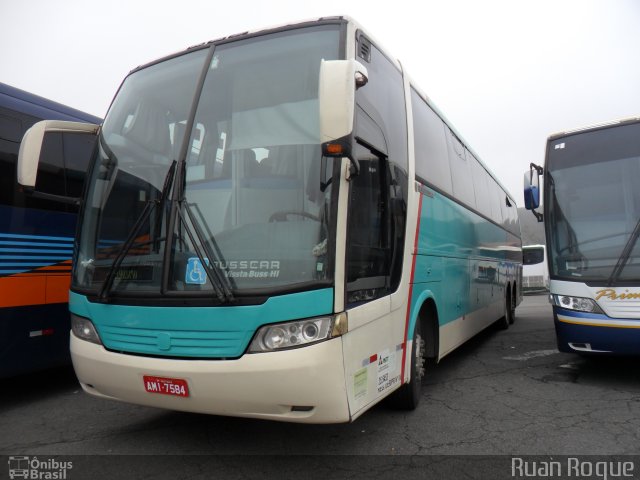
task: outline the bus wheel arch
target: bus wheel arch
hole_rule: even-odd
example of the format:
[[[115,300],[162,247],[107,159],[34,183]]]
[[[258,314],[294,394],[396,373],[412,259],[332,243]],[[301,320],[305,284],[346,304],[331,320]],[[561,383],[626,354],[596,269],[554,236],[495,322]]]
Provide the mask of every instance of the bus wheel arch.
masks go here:
[[[390,398],[391,405],[398,409],[411,410],[416,408],[421,398],[422,382],[425,375],[425,364],[427,359],[438,359],[438,350],[439,346],[437,312],[433,299],[428,298],[421,307],[416,319],[413,331],[410,365],[410,380],[393,393]]]
[[[433,298],[428,298],[422,305],[417,318],[416,321],[421,323],[421,329],[423,338],[425,341],[425,358],[439,360],[439,328],[437,308]]]

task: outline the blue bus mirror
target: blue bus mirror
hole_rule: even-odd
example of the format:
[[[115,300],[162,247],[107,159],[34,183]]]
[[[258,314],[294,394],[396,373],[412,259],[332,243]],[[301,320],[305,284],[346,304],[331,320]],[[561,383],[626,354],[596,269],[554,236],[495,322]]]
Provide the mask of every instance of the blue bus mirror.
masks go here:
[[[527,210],[534,210],[540,207],[539,191],[538,187],[534,186],[525,187],[524,194],[524,205]]]
[[[540,187],[539,185],[540,177],[543,173],[543,168],[532,163],[531,162],[529,171],[525,172],[524,177],[524,204],[526,209],[532,211],[532,212],[539,222],[542,221],[542,214],[534,211],[540,207]]]

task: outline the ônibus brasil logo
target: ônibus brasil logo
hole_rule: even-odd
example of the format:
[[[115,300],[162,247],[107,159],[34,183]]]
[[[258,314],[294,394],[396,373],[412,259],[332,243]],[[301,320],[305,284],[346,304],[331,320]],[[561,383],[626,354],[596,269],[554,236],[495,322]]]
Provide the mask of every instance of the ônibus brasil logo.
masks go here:
[[[55,459],[40,460],[36,457],[22,456],[10,456],[8,461],[9,475],[10,479],[56,480],[64,480],[68,478],[67,472],[72,469],[72,462],[68,461],[62,461]]]

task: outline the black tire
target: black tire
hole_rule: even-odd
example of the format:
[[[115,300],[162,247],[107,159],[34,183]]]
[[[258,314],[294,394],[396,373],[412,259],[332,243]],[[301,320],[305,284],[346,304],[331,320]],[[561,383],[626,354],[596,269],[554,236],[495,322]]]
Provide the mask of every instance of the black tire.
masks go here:
[[[505,312],[504,316],[499,319],[497,323],[498,328],[502,330],[507,330],[510,324],[514,322],[511,319],[511,315],[512,311],[511,304],[512,304],[511,299],[510,290],[507,288],[505,295]]]
[[[422,336],[420,322],[418,319],[414,330],[411,365],[410,380],[391,395],[390,400],[393,407],[404,410],[414,410],[419,403],[421,396],[422,379],[425,373],[425,342]]]
[[[516,292],[517,294],[516,288],[516,287],[515,283],[511,291],[510,311],[510,315],[509,320],[510,324],[514,323],[516,319],[516,307],[517,299]]]

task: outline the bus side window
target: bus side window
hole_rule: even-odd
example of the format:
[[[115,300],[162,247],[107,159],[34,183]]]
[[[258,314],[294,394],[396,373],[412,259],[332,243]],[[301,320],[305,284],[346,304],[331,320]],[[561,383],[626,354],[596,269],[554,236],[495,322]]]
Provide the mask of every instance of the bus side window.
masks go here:
[[[349,218],[347,232],[347,303],[351,304],[369,301],[389,293],[391,263],[391,230],[389,204],[389,179],[388,162],[360,144],[356,145],[356,155],[360,164],[360,173],[350,180]]]

